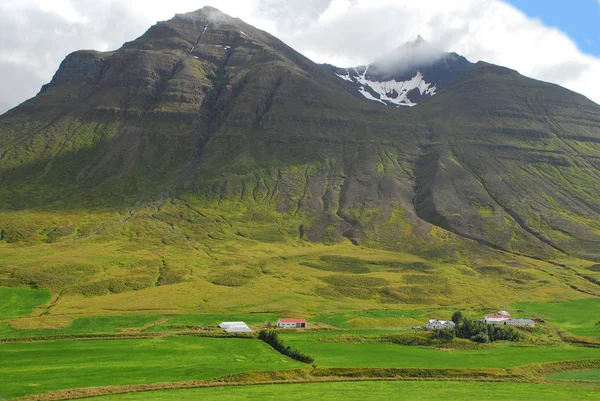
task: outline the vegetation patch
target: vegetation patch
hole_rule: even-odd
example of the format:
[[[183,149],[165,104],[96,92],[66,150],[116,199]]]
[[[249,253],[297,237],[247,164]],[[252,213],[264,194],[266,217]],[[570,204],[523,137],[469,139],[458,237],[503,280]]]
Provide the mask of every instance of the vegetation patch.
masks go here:
[[[306,363],[313,363],[314,359],[310,356],[302,353],[296,349],[292,349],[290,346],[285,344],[275,331],[269,330],[262,330],[259,334],[258,338],[268,344],[274,349],[278,352],[284,355],[301,362]]]
[[[344,400],[353,401],[360,401],[368,399],[408,401],[427,401],[440,399],[470,401],[527,401],[541,399],[548,401],[579,401],[600,399],[591,388],[572,385],[504,382],[491,382],[432,380],[424,381],[418,380],[404,381],[355,381],[290,384],[219,387],[142,392],[94,398],[95,401],[173,401],[199,399],[242,401],[250,399],[302,401],[308,399],[317,399],[327,401],[338,401],[342,395]]]
[[[261,341],[231,338],[209,338],[194,336],[178,336],[174,337],[119,340],[51,341],[1,344],[0,349],[0,394],[7,398],[19,397],[62,389],[82,387],[132,385],[146,383],[169,382],[187,380],[211,379],[228,375],[258,370],[281,370],[299,368],[305,365],[288,358],[283,358],[270,347]]]
[[[533,363],[542,363],[556,361],[584,360],[600,358],[600,349],[570,346],[554,347],[501,346],[478,346],[471,349],[452,349],[446,350],[424,347],[407,346],[390,343],[352,343],[348,342],[330,343],[320,342],[318,337],[311,337],[302,333],[284,334],[280,334],[287,344],[296,348],[301,352],[312,356],[318,366],[341,367],[366,367],[413,368],[508,368],[521,366]]]
[[[213,284],[230,287],[240,287],[250,283],[250,281],[261,276],[262,271],[259,267],[253,266],[248,267],[230,267],[219,273],[210,280]]]
[[[567,372],[563,372],[551,374],[545,377],[552,380],[579,380],[600,381],[600,369],[588,369],[586,370],[579,370]]]
[[[50,293],[46,290],[38,290],[23,288],[16,288],[0,287],[0,320],[5,319],[10,319],[23,316],[26,316],[32,313],[36,307],[47,303],[50,299]]]
[[[533,313],[546,320],[555,327],[563,329],[577,336],[600,337],[600,325],[598,325],[598,312],[600,309],[600,298],[583,299],[558,302],[522,302],[513,304],[513,307],[530,313]]]
[[[369,288],[377,288],[385,286],[389,284],[389,283],[386,279],[377,277],[364,276],[334,275],[323,277],[321,279],[326,282],[332,285],[339,287],[346,287]]]
[[[470,340],[479,343],[487,343],[497,341],[518,341],[522,339],[523,335],[511,327],[500,325],[487,324],[483,322],[464,318],[462,312],[456,310],[452,317],[452,321],[457,325],[452,329],[438,330],[434,331],[439,334],[448,333],[456,334],[457,337]]]
[[[389,283],[386,279],[367,276],[341,275],[324,276],[320,279],[330,284],[328,287],[321,287],[316,290],[317,294],[326,298],[331,298],[335,299],[341,296],[357,299],[371,299],[380,293],[382,287]]]
[[[413,274],[402,276],[406,284],[411,285],[431,284],[446,285],[448,284],[448,280],[444,277],[442,277],[435,275]]]
[[[536,280],[538,278],[536,276],[527,272],[520,271],[514,268],[506,266],[497,266],[491,265],[489,266],[479,266],[475,268],[479,272],[484,275],[493,276],[500,276],[505,279],[515,281],[515,280],[528,281]]]
[[[310,267],[321,270],[344,273],[353,273],[357,274],[368,273],[372,271],[366,266],[368,262],[357,258],[345,257],[329,255],[324,255],[319,258],[319,263],[309,262],[300,262],[301,265]]]
[[[9,323],[0,323],[0,338],[10,338],[39,337],[50,338],[58,336],[100,333],[117,333],[121,331],[136,328],[141,328],[148,324],[158,320],[163,316],[157,315],[134,315],[132,316],[110,316],[90,317],[80,318],[73,320],[67,317],[62,317],[46,316],[33,318],[21,319]]]
[[[97,267],[92,265],[77,263],[65,263],[54,265],[21,265],[13,268],[5,266],[0,268],[0,272],[17,280],[23,285],[27,285],[35,289],[40,288],[48,289],[58,292],[64,288],[92,278],[98,271]]]

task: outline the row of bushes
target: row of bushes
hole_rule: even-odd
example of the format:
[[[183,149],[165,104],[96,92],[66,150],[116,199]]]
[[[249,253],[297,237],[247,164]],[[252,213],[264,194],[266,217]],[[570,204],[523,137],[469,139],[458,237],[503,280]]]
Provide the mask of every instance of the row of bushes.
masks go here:
[[[276,332],[267,330],[262,330],[259,334],[258,338],[268,344],[280,353],[298,361],[306,363],[313,363],[314,359],[310,356],[303,354],[297,350],[292,349],[289,345],[287,345],[281,340]]]

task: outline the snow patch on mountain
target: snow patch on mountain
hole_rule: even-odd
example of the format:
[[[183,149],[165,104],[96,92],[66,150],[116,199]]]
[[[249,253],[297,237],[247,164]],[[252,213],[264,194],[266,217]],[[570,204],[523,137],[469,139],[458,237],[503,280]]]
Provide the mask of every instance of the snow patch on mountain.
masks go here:
[[[354,82],[352,78],[351,78],[349,74],[347,75],[336,74],[338,73],[334,74],[336,75],[340,78],[347,81],[352,82]]]
[[[362,74],[357,69],[353,69],[355,76],[346,69],[346,75],[340,74],[335,74],[340,78],[347,81],[356,83],[360,85],[358,90],[366,99],[378,101],[387,105],[406,106],[411,107],[417,105],[409,97],[409,93],[417,88],[421,95],[427,95],[432,96],[436,94],[437,86],[431,83],[428,83],[420,71],[416,72],[415,76],[408,80],[404,81],[388,80],[390,81],[374,81],[367,79],[367,74],[370,66],[367,66]]]
[[[370,100],[376,101],[382,103],[387,106],[387,103],[375,97],[370,93],[367,91],[362,87],[360,87],[359,90],[360,93],[365,97]]]

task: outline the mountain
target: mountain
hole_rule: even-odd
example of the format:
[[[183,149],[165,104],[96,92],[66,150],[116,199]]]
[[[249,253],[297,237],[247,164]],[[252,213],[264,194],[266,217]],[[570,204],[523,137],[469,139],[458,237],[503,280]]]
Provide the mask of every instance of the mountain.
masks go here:
[[[213,286],[243,286],[261,279],[294,287],[296,307],[312,296],[344,299],[342,293],[388,302],[467,302],[480,296],[476,288],[494,272],[514,272],[503,276],[516,291],[573,291],[598,295],[598,275],[584,267],[600,259],[600,201],[597,184],[600,173],[600,107],[584,97],[558,86],[528,78],[506,68],[481,62],[472,65],[457,55],[446,55],[418,71],[436,87],[435,96],[414,107],[387,107],[357,94],[354,87],[329,66],[315,64],[274,37],[212,8],[207,7],[157,24],[139,38],[112,52],[79,51],[67,56],[50,83],[39,94],[0,117],[0,244],[12,255],[0,261],[0,282],[50,287],[57,293],[98,295],[187,282],[203,283],[199,288],[217,298],[225,295]],[[325,289],[312,269],[335,271],[354,264],[321,259],[322,245],[344,247],[346,243],[356,245],[342,252],[368,258],[376,252],[398,252],[404,260],[426,260],[437,265],[420,272],[430,281],[417,288],[408,282],[376,290],[341,290],[346,284],[333,284]],[[375,63],[364,77],[397,81],[409,76]],[[553,262],[525,279],[517,274],[517,267],[532,268],[540,260]],[[439,285],[440,270],[461,278]],[[377,269],[379,259],[360,259],[371,266],[357,271]],[[287,269],[303,269],[293,280],[285,275]],[[471,285],[468,293],[461,292],[466,279]]]
[[[367,99],[385,104],[389,106],[414,106],[418,104],[449,87],[461,74],[471,68],[473,64],[463,57],[455,53],[444,53],[426,42],[422,37],[418,36],[416,40],[405,44],[388,55],[368,65],[351,68],[332,67],[336,75],[345,81],[349,82],[351,87]]]

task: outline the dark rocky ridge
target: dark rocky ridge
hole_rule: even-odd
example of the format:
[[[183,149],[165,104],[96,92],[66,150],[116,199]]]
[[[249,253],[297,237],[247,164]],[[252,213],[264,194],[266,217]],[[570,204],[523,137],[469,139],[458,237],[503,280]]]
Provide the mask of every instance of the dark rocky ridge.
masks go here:
[[[564,252],[591,259],[600,259],[600,203],[597,184],[600,177],[600,107],[584,97],[557,86],[526,78],[511,70],[484,63],[474,65],[427,102],[410,109],[391,108],[362,98],[328,67],[315,64],[270,35],[212,9],[205,8],[156,25],[138,39],[113,52],[80,51],[68,56],[49,85],[37,96],[0,117],[0,205],[3,209],[100,207],[111,208],[142,204],[156,199],[190,196],[210,208],[253,208],[253,217],[271,225],[271,213],[303,217],[298,236],[311,241],[350,241],[389,249],[438,250],[461,241],[547,259]]]

